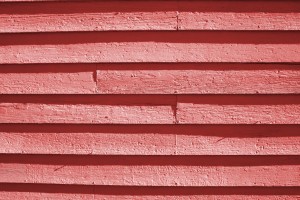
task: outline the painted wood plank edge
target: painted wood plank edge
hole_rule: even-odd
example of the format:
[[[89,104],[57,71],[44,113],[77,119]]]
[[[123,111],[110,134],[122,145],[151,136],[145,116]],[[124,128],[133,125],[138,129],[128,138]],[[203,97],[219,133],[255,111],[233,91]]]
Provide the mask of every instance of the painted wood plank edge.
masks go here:
[[[178,12],[178,29],[181,30],[237,30],[266,30],[300,30],[300,13],[262,13],[245,13],[215,12],[211,13],[199,12]]]
[[[125,195],[127,194],[122,195],[116,194],[107,195],[103,194],[104,195],[98,194],[78,194],[66,193],[68,194],[62,193],[51,193],[41,192],[37,193],[29,192],[0,192],[0,195],[6,197],[6,199],[17,199],[21,200],[34,199],[44,199],[53,200],[60,199],[65,200],[69,199],[80,200],[99,199],[104,200],[114,199],[118,200],[151,200],[168,199],[175,200],[179,199],[188,200],[209,200],[222,199],[226,200],[237,199],[251,200],[255,199],[268,200],[297,200],[300,196],[298,195],[268,195],[264,196],[258,195],[191,195],[186,194],[184,195],[146,195],[148,194],[142,195]]]
[[[300,49],[298,44],[214,44],[192,43],[185,44],[145,42],[131,43],[105,43],[83,44],[59,45],[30,45],[0,46],[0,64],[7,64],[62,63],[116,63],[159,62],[170,63],[184,62],[188,63],[192,62],[222,62],[245,63],[253,62],[256,63],[294,63],[300,62],[299,53],[300,55]]]
[[[226,70],[222,71],[214,70],[171,70],[97,70],[97,79],[98,93],[103,94],[273,94],[279,94],[292,93],[296,94],[300,93],[300,71],[296,70],[287,71],[271,70]]]
[[[59,104],[39,104],[29,103],[25,104],[19,103],[0,103],[0,123],[58,123],[91,124],[299,124],[300,105],[214,105],[204,104],[182,103],[179,102],[176,109],[172,106],[132,106],[112,105],[86,105],[82,104],[76,105],[69,104],[65,105]]]
[[[176,12],[137,12],[117,13],[111,12],[113,13],[99,13],[65,14],[53,14],[31,15],[8,15],[0,16],[0,33],[13,33],[36,32],[61,32],[84,31],[111,31],[156,30],[177,30],[177,23]]]
[[[5,132],[1,131],[0,136],[1,145],[0,148],[0,154],[47,154],[70,155],[299,155],[300,143],[300,136],[292,136],[272,137],[272,135],[265,136],[233,137],[229,137],[221,134],[217,135],[194,135],[187,132],[183,134],[136,133],[111,133],[107,132],[93,133],[55,133],[47,132],[41,133],[37,132],[31,133]]]
[[[113,185],[136,186],[183,186],[187,187],[192,186],[279,186],[299,186],[300,169],[299,166],[290,165],[280,166],[233,166],[229,167],[219,166],[129,166],[109,165],[69,166],[34,164],[5,163],[0,165],[1,183],[34,183],[57,184],[71,184],[94,185]]]
[[[52,14],[18,15],[8,15],[0,16],[0,33],[51,32],[93,31],[129,31],[137,30],[196,30],[250,30],[254,31],[261,30],[267,31],[274,30],[287,30],[291,31],[300,30],[300,13],[224,13],[220,12],[214,13],[203,13],[179,12],[123,12],[116,14],[112,12],[108,13]]]
[[[96,94],[97,90],[96,83],[94,79],[94,71],[88,72],[68,72],[64,73],[60,72],[54,73],[49,72],[27,73],[18,72],[16,73],[0,73],[0,93],[3,94]]]
[[[300,70],[227,70],[171,70],[97,70],[97,75],[95,71],[87,72],[37,72],[28,72],[0,73],[0,94],[296,94],[300,93]]]

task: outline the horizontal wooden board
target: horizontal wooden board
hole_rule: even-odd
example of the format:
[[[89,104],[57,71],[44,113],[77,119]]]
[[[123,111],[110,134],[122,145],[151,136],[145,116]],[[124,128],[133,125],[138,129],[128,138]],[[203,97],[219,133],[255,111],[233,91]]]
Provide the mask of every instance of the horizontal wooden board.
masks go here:
[[[171,124],[175,123],[173,106],[142,106],[102,105],[74,105],[68,104],[64,105],[54,104],[29,103],[25,104],[21,103],[0,103],[0,110],[2,114],[0,117],[0,123],[68,123],[99,124],[161,124]],[[299,124],[299,105],[215,105],[201,104],[179,103],[177,107],[176,118],[179,124]]]
[[[96,83],[94,80],[94,72],[69,72],[65,73],[61,72],[54,73],[48,72],[32,73],[28,73],[17,72],[13,73],[0,73],[0,93],[3,94],[92,94],[97,92]],[[10,68],[8,65],[6,68]]]
[[[300,30],[300,13],[223,13],[219,12],[215,13],[183,12],[167,11],[165,12],[119,12],[89,13],[61,14],[38,14],[6,15],[0,16],[0,33],[42,32],[60,32],[83,31],[112,31],[116,30],[120,31],[133,30],[216,30]]]
[[[175,122],[174,118],[173,111],[171,106],[139,106],[105,105],[85,105],[79,104],[75,105],[41,104],[27,103],[23,104],[13,103],[0,103],[0,123],[63,123],[102,124],[171,124]]]
[[[90,72],[74,72],[70,69],[64,72],[56,71],[47,72],[47,67],[40,66],[40,71],[32,71],[30,67],[23,68],[18,73],[15,69],[11,72],[14,67],[8,66],[4,66],[0,75],[0,94],[91,94],[95,93],[102,94],[258,94],[295,94],[300,93],[300,70],[280,70],[276,69],[264,70],[256,69],[258,70],[214,70],[210,69],[206,70],[158,70],[98,70],[95,76],[96,71],[92,68]],[[93,79],[97,79],[98,91],[96,87],[96,80]],[[45,71],[41,70],[45,67]]]
[[[0,64],[7,64],[45,63],[93,63],[102,62],[115,63],[128,62],[132,63],[141,62],[261,62],[265,63],[276,62],[300,62],[300,48],[299,44],[216,44],[194,43],[180,43],[132,42],[117,43],[113,42],[111,43],[77,44],[63,45],[32,45],[0,46]]]
[[[123,195],[115,194],[117,195],[110,194],[104,195],[98,194],[88,194],[56,193],[58,192],[52,193],[40,192],[36,193],[30,192],[5,192],[7,191],[1,192],[0,190],[0,196],[4,196],[8,199],[17,199],[21,200],[34,199],[43,199],[54,200],[59,199],[63,200],[67,199],[78,200],[85,200],[96,199],[107,200],[111,199],[122,200],[158,200],[163,199],[170,200],[176,200],[180,199],[185,200],[211,200],[220,199],[229,200],[236,199],[251,200],[255,199],[266,200],[297,200],[300,196],[298,195],[268,195],[264,196],[256,195]]]
[[[86,155],[298,155],[300,148],[300,136],[293,135],[289,135],[285,132],[264,132],[259,135],[255,134],[255,127],[252,133],[235,135],[234,136],[223,133],[229,130],[227,128],[221,129],[216,133],[208,133],[204,131],[199,126],[198,131],[193,128],[180,129],[183,133],[161,133],[162,131],[151,131],[145,130],[144,132],[138,127],[130,133],[120,129],[118,133],[109,129],[91,133],[89,127],[86,132],[64,132],[63,126],[60,132],[46,132],[48,131],[40,132],[0,132],[0,153],[8,154],[63,154]],[[240,131],[245,131],[248,129],[241,129]],[[157,129],[162,129],[158,126]],[[125,130],[129,128],[124,127]]]
[[[178,103],[177,106],[176,118],[180,124],[300,124],[299,112],[300,114],[300,106],[295,104],[296,105],[229,105],[215,105],[205,104],[183,103]]]
[[[156,165],[152,166],[146,165],[89,165],[85,164],[80,166],[76,165],[28,164],[12,163],[0,163],[0,183],[35,183],[58,184],[105,185],[144,186],[266,186],[300,186],[300,167],[292,165],[265,166],[261,165],[257,166],[186,166],[182,165],[176,166],[172,165],[162,166]]]
[[[171,70],[97,70],[97,77],[98,93],[103,94],[255,94],[259,93],[266,94],[271,94],[300,93],[300,70],[248,70]]]
[[[177,23],[176,12],[128,12],[126,13],[87,13],[65,14],[49,14],[27,15],[8,15],[0,16],[0,33],[9,33],[32,32],[43,32],[88,31],[98,31],[129,30],[177,30]]]
[[[300,13],[240,13],[218,12],[214,12],[210,13],[204,12],[179,12],[178,17],[178,29],[181,30],[300,30]]]

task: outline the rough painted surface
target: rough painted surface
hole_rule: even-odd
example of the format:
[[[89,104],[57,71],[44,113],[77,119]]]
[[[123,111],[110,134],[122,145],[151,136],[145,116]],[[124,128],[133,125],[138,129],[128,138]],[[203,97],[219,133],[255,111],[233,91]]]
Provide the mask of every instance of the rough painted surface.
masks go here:
[[[250,136],[252,135],[237,137],[224,135],[220,133],[216,136],[208,135],[195,135],[191,133],[181,134],[143,133],[123,133],[121,129],[118,133],[107,133],[103,132],[97,133],[92,133],[88,132],[82,133],[53,133],[49,132],[41,133],[36,132],[32,133],[24,133],[0,132],[0,140],[2,144],[0,147],[0,153],[19,154],[69,154],[92,155],[298,155],[300,146],[300,136],[288,136],[283,133],[281,137],[277,136],[273,136],[269,133],[264,136]]]
[[[266,94],[279,93],[294,93],[296,94],[300,92],[300,70],[283,71],[275,70],[248,70],[242,71],[226,70],[222,71],[202,70],[133,70],[121,70],[117,71],[111,70],[99,70],[97,73],[97,78],[98,92],[105,94],[180,94],[251,94],[262,93]]]
[[[185,43],[187,44],[177,43],[133,42],[113,43],[74,44],[66,45],[27,45],[5,46],[0,46],[0,63],[5,64],[55,63],[95,63],[99,62],[118,63],[127,62],[131,63],[146,62],[260,62],[272,63],[275,62],[300,62],[300,44],[215,44],[193,43]]]
[[[300,105],[212,105],[184,103],[177,103],[176,112],[172,106],[136,106],[114,105],[69,105],[29,103],[0,103],[0,123],[48,123],[103,124],[173,124],[177,123],[182,124],[299,124],[299,122]]]
[[[45,72],[43,73],[0,73],[0,93],[3,94],[91,94],[96,93],[96,84],[93,78],[93,72],[62,73],[57,73]]]
[[[180,13],[172,12],[131,12],[129,13],[100,13],[68,14],[52,14],[42,15],[38,14],[32,15],[10,15],[0,16],[0,32],[5,33],[28,32],[58,32],[81,31],[102,31],[125,30],[176,30],[178,26],[178,30],[300,30],[300,15],[297,13],[290,14],[282,13],[227,13],[204,13],[178,12]]]
[[[177,118],[179,124],[245,124],[300,124],[299,112],[300,114],[300,106],[298,105],[246,105],[210,105],[204,104],[182,103],[178,103],[176,119]]]
[[[179,13],[178,22],[178,26],[179,30],[300,30],[300,13],[293,13],[289,14],[283,13],[224,13],[220,12],[212,13],[182,12],[184,13]]]
[[[0,123],[66,123],[99,124],[171,124],[175,122],[172,109],[172,106],[122,106],[112,105],[114,106],[106,105],[67,105],[45,104],[35,104],[29,103],[25,104],[9,103],[2,103],[0,106],[0,111],[1,115],[0,119]]]
[[[254,0],[148,1],[133,0],[113,1],[0,0],[0,199],[191,199],[240,199],[287,200],[300,198],[300,64],[300,2],[293,0]]]
[[[110,155],[298,155],[299,145],[299,126],[295,125],[221,125],[117,125],[56,125],[52,124],[48,125],[35,125],[7,124],[5,125],[0,125],[0,140],[2,144],[0,147],[0,153],[19,154],[51,154]]]
[[[57,15],[53,14],[45,15],[25,15],[0,16],[0,32],[4,33],[11,32],[9,33],[20,32],[47,32],[70,31],[96,31],[111,30],[109,31],[118,30],[176,30],[177,27],[176,12],[152,12],[148,13],[142,12],[136,12],[134,13],[93,13],[79,14]]]
[[[55,165],[33,164],[26,164],[6,163],[0,165],[1,183],[35,183],[58,184],[72,184],[95,185],[108,185],[141,186],[300,186],[300,167],[291,165],[277,166],[176,166],[172,165],[168,166],[154,166],[144,165],[140,166],[132,165],[127,165],[123,166],[110,164],[111,165],[100,165],[102,164],[90,165],[86,164],[82,166],[74,165]]]

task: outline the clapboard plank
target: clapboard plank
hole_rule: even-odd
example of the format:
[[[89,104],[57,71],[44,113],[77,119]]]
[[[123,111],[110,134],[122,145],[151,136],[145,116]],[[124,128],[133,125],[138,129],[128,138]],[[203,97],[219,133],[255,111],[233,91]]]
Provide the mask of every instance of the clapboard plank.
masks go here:
[[[261,164],[258,166],[208,166],[162,165],[115,165],[111,164],[97,165],[60,165],[46,164],[0,163],[0,183],[25,183],[58,184],[104,185],[143,186],[266,186],[300,186],[300,167],[296,165],[283,165],[265,166]]]
[[[300,93],[300,70],[273,70],[224,70],[220,71],[216,70],[124,70],[99,70],[97,73],[97,81],[98,91],[93,76],[93,72],[29,72],[0,73],[0,94],[90,94],[94,93],[103,94],[195,94],[255,94],[259,93],[264,94],[277,94]]]
[[[0,16],[0,33],[9,33],[32,32],[55,32],[88,31],[106,31],[123,30],[121,31],[130,30],[177,30],[177,23],[176,12],[129,12],[127,13],[87,13],[65,14],[50,14],[28,15],[8,15]]]
[[[253,70],[173,70],[97,70],[97,80],[98,92],[101,94],[180,94],[255,94],[259,93],[268,94],[300,93],[300,71],[298,70]]]
[[[53,72],[55,73],[49,72],[29,73],[16,72],[14,73],[0,73],[0,93],[3,94],[92,94],[97,92],[96,83],[93,77],[95,72]],[[9,65],[5,67],[10,68]]]
[[[0,107],[3,114],[0,118],[0,123],[73,123],[102,124],[153,124],[170,124],[175,123],[172,108],[171,106],[120,106],[98,105],[70,105],[34,104],[1,103]],[[276,106],[267,105],[197,105],[186,103],[179,103],[176,116],[180,124],[264,124],[300,124],[299,117],[300,106],[296,105],[274,105]]]
[[[177,26],[179,30],[300,30],[300,13],[212,13],[178,12],[178,22],[177,19],[177,12],[168,12],[126,12],[116,14],[115,12],[109,13],[87,13],[65,14],[59,14],[11,15],[0,16],[0,33],[40,32],[60,32],[83,31],[112,31],[117,30],[121,31],[130,30],[177,30]]]
[[[54,104],[14,103],[0,103],[0,123],[63,123],[102,124],[170,124],[174,123],[174,118],[173,111],[171,106],[137,106],[115,105],[89,105],[77,104],[73,105],[67,104]]]
[[[121,129],[118,133],[110,133],[109,130],[94,133],[86,132],[40,132],[31,132],[27,133],[17,132],[0,132],[0,153],[7,154],[60,154],[89,155],[298,155],[300,148],[300,136],[294,135],[290,136],[285,133],[277,134],[275,132],[256,135],[253,127],[253,133],[245,135],[241,134],[238,136],[231,136],[226,134],[216,133],[218,135],[210,135],[205,132],[201,134],[201,126],[197,134],[193,134],[195,128],[187,129],[182,134],[168,133],[163,134],[156,131],[143,133],[142,131],[138,131],[130,133],[123,133]],[[224,128],[223,132],[227,131]]]
[[[177,105],[177,109],[176,118],[180,124],[300,124],[299,112],[300,114],[300,106],[295,104],[296,105],[223,105],[205,104],[183,103],[179,102]]]
[[[21,200],[34,199],[43,199],[54,200],[58,199],[67,200],[71,199],[78,200],[100,199],[133,200],[151,200],[155,199],[170,200],[176,200],[180,199],[187,200],[207,200],[222,199],[227,200],[236,199],[251,200],[255,199],[266,200],[297,200],[300,196],[298,195],[264,195],[266,196],[258,195],[191,195],[187,194],[181,195],[150,195],[144,194],[146,195],[134,195],[118,194],[114,195],[104,194],[95,194],[92,192],[91,194],[65,193],[60,193],[56,192],[54,193],[40,192],[36,193],[32,192],[18,192],[0,191],[0,195],[6,197],[6,199],[17,199]]]
[[[242,13],[214,12],[210,13],[204,12],[179,12],[178,17],[178,29],[181,30],[300,30],[300,13]]]
[[[183,43],[129,42],[121,42],[119,43],[114,42],[110,43],[75,44],[63,45],[16,45],[0,46],[0,64],[7,64],[46,63],[93,63],[102,62],[113,63],[128,62],[132,63],[139,62],[263,62],[267,63],[274,62],[300,62],[300,48],[299,44],[218,44],[196,43]]]

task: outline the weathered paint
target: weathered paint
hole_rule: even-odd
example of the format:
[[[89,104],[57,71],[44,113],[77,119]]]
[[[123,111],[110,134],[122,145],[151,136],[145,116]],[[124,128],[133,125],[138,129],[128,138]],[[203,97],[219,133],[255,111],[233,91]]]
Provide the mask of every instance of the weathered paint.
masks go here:
[[[300,84],[299,64],[300,60],[300,3],[296,1],[252,1],[207,0],[195,1],[60,1],[38,0],[0,0],[0,193],[0,199],[205,199],[298,199],[300,194],[299,152]]]
[[[300,44],[217,44],[195,43],[184,43],[150,42],[121,42],[119,43],[113,42],[111,43],[72,44],[66,45],[20,45],[0,46],[0,63],[7,64],[20,64],[43,63],[96,63],[100,62],[105,63],[120,63],[157,62],[173,63],[180,62],[245,62],[272,63],[277,62],[282,63],[286,63],[300,62],[299,53],[300,55]]]
[[[97,70],[97,80],[98,92],[102,94],[256,94],[260,93],[267,94],[282,94],[293,93],[298,94],[300,91],[300,70],[279,70],[216,70],[173,70],[168,70]]]

